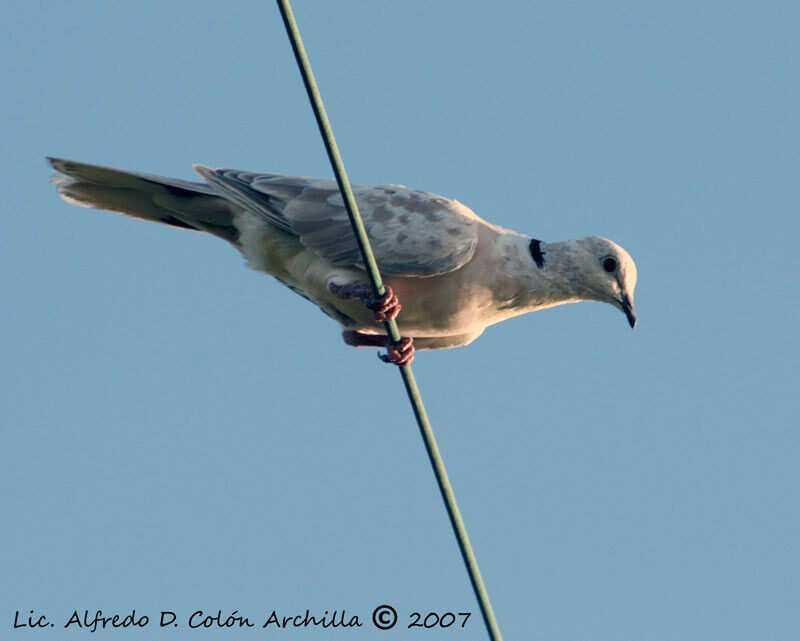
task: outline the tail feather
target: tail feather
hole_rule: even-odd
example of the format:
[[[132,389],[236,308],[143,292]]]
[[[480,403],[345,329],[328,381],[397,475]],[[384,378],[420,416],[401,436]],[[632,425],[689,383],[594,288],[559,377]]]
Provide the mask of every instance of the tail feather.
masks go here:
[[[213,190],[207,184],[119,170],[107,167],[48,157],[49,164],[59,172],[51,181],[56,185],[60,196],[68,202],[82,206],[107,210],[176,227],[211,233],[235,243],[239,234],[233,224],[233,216],[238,208]]]

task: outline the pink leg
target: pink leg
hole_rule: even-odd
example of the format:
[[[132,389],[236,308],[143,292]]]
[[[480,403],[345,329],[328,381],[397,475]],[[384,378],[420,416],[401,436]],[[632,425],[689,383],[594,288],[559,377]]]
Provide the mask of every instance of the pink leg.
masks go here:
[[[357,347],[384,347],[388,349],[386,354],[378,354],[379,358],[385,362],[403,366],[408,365],[413,361],[414,355],[413,339],[409,337],[401,338],[400,342],[396,344],[390,344],[389,336],[379,335],[367,334],[353,330],[344,330],[343,337],[346,344]]]
[[[375,296],[374,289],[369,285],[359,285],[349,284],[339,285],[331,283],[327,286],[333,294],[342,299],[350,299],[359,298],[363,304],[374,312],[374,317],[377,322],[384,322],[396,318],[402,308],[397,297],[389,286],[385,284],[385,294],[380,297]]]

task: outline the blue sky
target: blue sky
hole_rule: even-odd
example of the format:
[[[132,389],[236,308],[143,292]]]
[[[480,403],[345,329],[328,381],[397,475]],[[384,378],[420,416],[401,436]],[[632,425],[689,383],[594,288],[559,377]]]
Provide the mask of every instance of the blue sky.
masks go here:
[[[400,183],[459,199],[489,221],[548,241],[600,234],[621,243],[638,262],[637,330],[612,306],[586,303],[542,311],[492,327],[470,347],[420,354],[413,365],[504,636],[508,639],[788,639],[800,628],[797,401],[798,148],[798,4],[789,2],[553,3],[404,2],[336,3],[296,0],[293,6],[352,181]],[[13,636],[77,638],[87,631],[12,632],[14,611],[36,610],[61,627],[75,610],[127,615],[176,611],[180,628],[98,631],[98,639],[328,638],[324,630],[189,630],[184,623],[195,610],[237,612],[262,623],[268,615],[343,609],[367,622],[360,630],[336,630],[339,638],[375,638],[368,616],[379,603],[393,604],[407,624],[409,612],[474,612],[464,630],[392,630],[386,639],[485,639],[485,631],[397,372],[376,360],[374,350],[346,348],[334,323],[273,280],[245,268],[239,254],[218,239],[70,206],[56,198],[43,157],[52,155],[190,179],[192,163],[318,176],[331,174],[276,7],[271,2],[53,3],[11,1],[0,42],[3,77],[3,203],[0,421],[2,425],[0,628]]]

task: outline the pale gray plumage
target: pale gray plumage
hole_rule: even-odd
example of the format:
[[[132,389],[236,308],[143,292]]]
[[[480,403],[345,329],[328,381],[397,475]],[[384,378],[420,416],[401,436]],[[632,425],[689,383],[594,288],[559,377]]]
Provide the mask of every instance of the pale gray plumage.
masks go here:
[[[489,325],[526,312],[582,300],[595,300],[613,304],[625,313],[632,327],[636,321],[632,303],[637,270],[628,253],[610,240],[595,237],[547,244],[485,222],[459,202],[397,185],[352,186],[380,271],[403,305],[397,320],[401,335],[412,337],[418,350],[452,347],[469,343]],[[105,209],[178,227],[208,232],[235,244],[253,268],[269,273],[332,316],[351,334],[380,334],[384,329],[358,300],[341,299],[331,292],[331,285],[368,283],[342,199],[335,181],[194,166],[206,183],[191,182],[58,159],[48,159],[59,174],[53,179],[63,199],[84,206]]]
[[[429,276],[446,273],[462,267],[472,256],[477,242],[478,217],[460,203],[436,195],[395,185],[367,186],[353,185],[353,190],[381,272],[419,276]],[[293,177],[228,169],[214,170],[196,165],[197,172],[218,192],[280,229],[295,234],[303,245],[336,266],[364,266],[337,184],[332,180]]]

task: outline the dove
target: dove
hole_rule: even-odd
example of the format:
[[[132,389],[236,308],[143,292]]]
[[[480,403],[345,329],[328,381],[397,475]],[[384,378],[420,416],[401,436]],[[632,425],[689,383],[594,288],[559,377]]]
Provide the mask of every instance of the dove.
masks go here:
[[[344,342],[350,346],[387,348],[381,359],[402,366],[410,363],[416,350],[451,348],[469,344],[489,326],[518,315],[568,303],[595,301],[611,304],[624,313],[632,329],[637,321],[633,301],[637,273],[634,261],[622,247],[602,237],[591,237],[548,243],[489,223],[458,201],[398,185],[352,185],[353,192],[387,291],[378,298],[369,282],[339,188],[333,180],[193,166],[204,182],[187,181],[48,157],[57,174],[52,178],[62,199],[81,206],[102,209],[179,228],[209,233],[233,243],[252,268],[270,275],[317,306],[341,325]],[[386,334],[382,322],[394,317],[403,339],[394,345]]]

